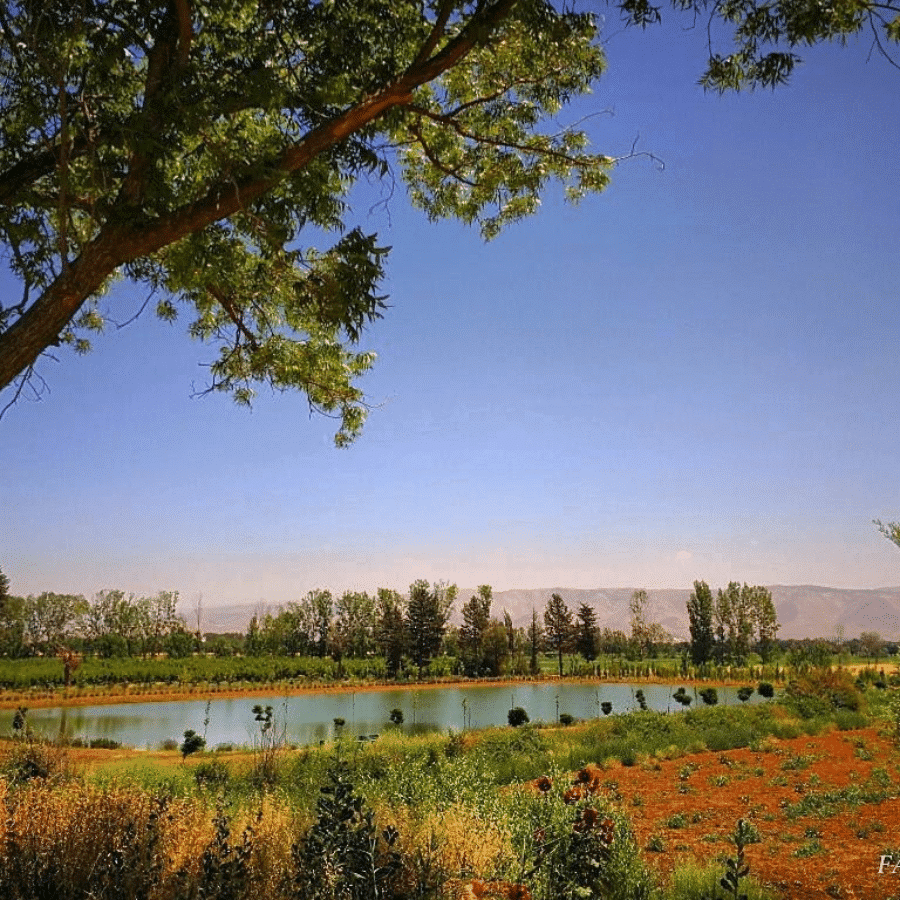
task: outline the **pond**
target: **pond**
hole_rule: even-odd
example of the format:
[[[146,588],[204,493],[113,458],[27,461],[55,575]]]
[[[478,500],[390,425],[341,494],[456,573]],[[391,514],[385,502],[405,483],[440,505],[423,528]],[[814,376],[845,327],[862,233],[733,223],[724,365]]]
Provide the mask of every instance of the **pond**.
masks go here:
[[[366,690],[287,696],[251,696],[235,699],[210,699],[208,714],[206,699],[62,708],[35,708],[28,712],[28,723],[35,732],[47,737],[106,738],[132,747],[150,749],[159,747],[165,740],[181,740],[187,728],[205,735],[210,748],[223,744],[252,746],[260,731],[251,708],[256,704],[271,705],[279,734],[283,728],[286,742],[301,745],[330,740],[336,736],[335,718],[344,719],[343,733],[356,737],[376,735],[388,729],[392,710],[401,709],[404,720],[402,728],[407,734],[506,725],[509,709],[522,706],[532,722],[554,723],[562,713],[578,719],[602,717],[601,704],[609,701],[615,714],[637,709],[636,690],[643,690],[650,710],[677,712],[683,707],[671,697],[678,685],[543,682],[519,684],[461,685],[442,687]],[[719,704],[739,705],[736,687],[718,687]],[[0,710],[0,734],[11,734],[14,710]],[[694,688],[688,688],[695,708],[703,705]],[[761,698],[755,693],[748,703],[760,702]]]

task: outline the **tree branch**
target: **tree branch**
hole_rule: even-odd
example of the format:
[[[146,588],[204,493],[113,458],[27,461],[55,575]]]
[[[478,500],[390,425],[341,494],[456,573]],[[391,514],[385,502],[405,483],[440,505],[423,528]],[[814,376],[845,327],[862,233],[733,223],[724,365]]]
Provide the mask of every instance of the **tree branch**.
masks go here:
[[[220,181],[203,198],[154,221],[135,222],[132,200],[139,192],[144,161],[136,160],[107,222],[63,273],[59,274],[27,312],[0,336],[0,390],[12,382],[19,374],[32,366],[40,354],[62,333],[88,297],[98,290],[120,266],[147,255],[244,209],[277,186],[292,173],[301,170],[323,152],[362,129],[393,107],[411,104],[413,91],[459,63],[479,42],[508,16],[518,0],[500,0],[473,16],[460,32],[426,62],[411,66],[398,79],[324,123],[310,130],[302,139],[285,150],[269,170],[273,174],[251,177],[240,182]],[[155,92],[156,65],[148,64],[147,90]]]

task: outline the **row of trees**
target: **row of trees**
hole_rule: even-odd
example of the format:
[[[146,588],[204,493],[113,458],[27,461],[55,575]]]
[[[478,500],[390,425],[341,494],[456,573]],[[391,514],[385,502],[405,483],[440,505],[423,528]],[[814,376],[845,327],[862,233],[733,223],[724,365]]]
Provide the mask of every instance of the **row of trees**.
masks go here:
[[[693,664],[700,665],[709,662],[743,664],[752,650],[756,652],[767,662],[775,647],[775,640],[779,625],[771,593],[764,587],[730,582],[726,589],[718,589],[715,599],[706,581],[695,581],[693,590],[687,602],[691,641],[690,650]]]
[[[389,673],[396,675],[405,657],[409,658],[421,674],[429,663],[441,650],[457,594],[456,586],[443,583],[430,584],[421,579],[411,583],[407,598],[392,589],[379,588],[374,596],[364,592],[346,592],[336,599],[329,590],[312,590],[300,601],[290,603],[276,613],[252,617],[244,646],[248,654],[273,654],[329,656],[340,662],[344,657],[362,658],[378,653],[384,655]]]
[[[42,654],[47,655],[74,648],[106,658],[125,656],[166,654],[171,657],[184,657],[195,651],[196,639],[188,630],[182,617],[177,612],[178,592],[162,591],[151,597],[136,596],[120,590],[101,591],[88,601],[81,595],[48,592],[22,597],[10,595],[6,578],[0,571],[0,655],[13,658]]]

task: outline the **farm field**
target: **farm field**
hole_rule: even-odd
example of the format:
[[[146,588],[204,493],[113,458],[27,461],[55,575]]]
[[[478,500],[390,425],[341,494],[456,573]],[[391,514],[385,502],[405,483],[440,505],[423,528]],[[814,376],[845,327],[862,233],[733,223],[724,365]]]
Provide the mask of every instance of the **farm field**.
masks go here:
[[[720,753],[702,752],[670,760],[653,760],[607,773],[607,784],[631,819],[638,843],[651,867],[665,877],[685,859],[709,859],[730,850],[727,839],[740,817],[751,823],[760,839],[746,849],[747,860],[755,877],[790,900],[824,900],[842,898],[861,900],[884,900],[900,896],[900,870],[878,873],[881,855],[893,851],[894,863],[900,862],[900,753],[875,727],[852,731],[835,731],[790,739],[766,739],[760,749],[736,749]]]

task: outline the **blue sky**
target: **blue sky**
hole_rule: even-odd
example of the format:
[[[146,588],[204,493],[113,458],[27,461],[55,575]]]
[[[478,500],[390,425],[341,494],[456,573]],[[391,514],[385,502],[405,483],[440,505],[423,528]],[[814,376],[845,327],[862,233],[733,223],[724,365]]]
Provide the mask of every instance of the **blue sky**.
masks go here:
[[[596,149],[625,155],[634,143],[666,164],[639,157],[620,164],[607,191],[572,208],[550,191],[539,214],[484,245],[477,232],[455,223],[428,224],[397,191],[383,212],[364,196],[359,221],[393,247],[385,286],[392,308],[363,338],[380,359],[363,383],[374,408],[362,437],[346,451],[333,448],[334,422],[310,415],[303,397],[262,394],[250,413],[223,397],[190,399],[213,352],[149,316],[97,339],[93,354],[42,367],[51,392],[39,403],[21,402],[0,423],[0,562],[14,593],[179,590],[188,603],[285,602],[315,587],[404,590],[414,578],[507,587],[689,587],[693,580],[873,587],[900,584],[900,553],[873,529],[872,518],[900,519],[898,340],[900,333],[900,74],[861,42],[813,49],[787,89],[720,98],[696,87],[703,60],[703,35],[672,28],[644,33],[609,30],[609,70],[592,97],[570,115],[603,110],[588,126]],[[140,299],[123,285],[110,300],[120,316]]]

